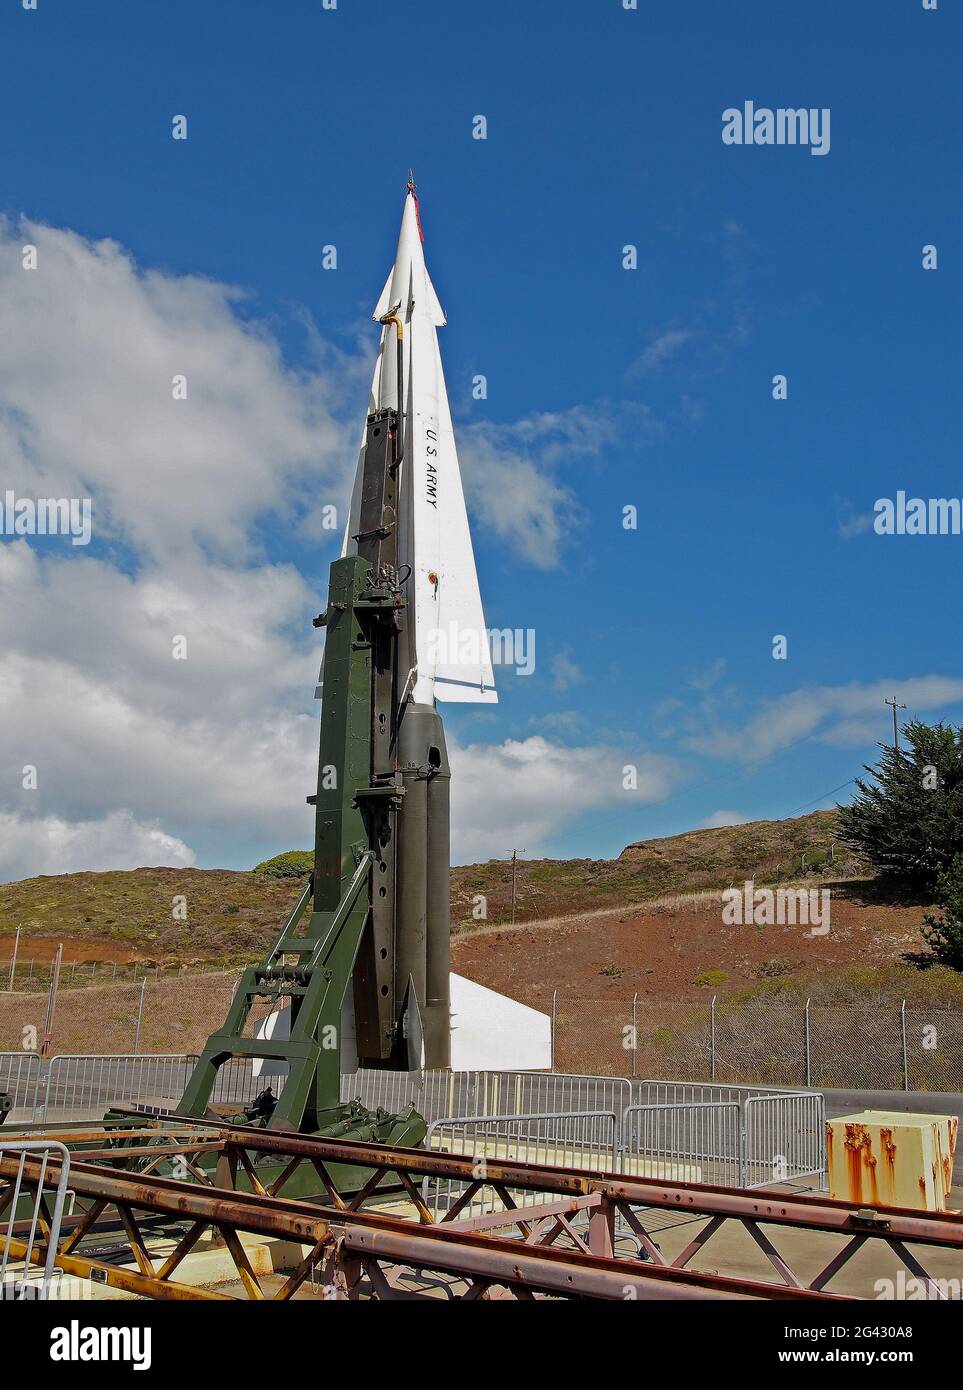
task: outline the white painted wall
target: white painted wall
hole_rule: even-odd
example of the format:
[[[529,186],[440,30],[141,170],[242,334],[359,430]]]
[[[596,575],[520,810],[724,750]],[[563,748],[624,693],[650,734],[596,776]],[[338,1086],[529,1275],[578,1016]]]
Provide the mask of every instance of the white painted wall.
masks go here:
[[[450,977],[452,1026],[451,1037],[451,1066],[453,1070],[547,1070],[551,1068],[551,1017],[453,972]],[[351,1072],[357,1064],[352,992],[349,988],[342,1016],[341,1047],[342,1070]],[[289,1035],[289,1013],[286,1009],[271,1015],[256,1029],[257,1036],[285,1038]],[[286,1063],[255,1061],[254,1074],[266,1077],[285,1074]]]
[[[452,1023],[451,1042],[451,1066],[453,1070],[514,1070],[551,1069],[551,1017],[499,993],[452,973],[450,982]]]

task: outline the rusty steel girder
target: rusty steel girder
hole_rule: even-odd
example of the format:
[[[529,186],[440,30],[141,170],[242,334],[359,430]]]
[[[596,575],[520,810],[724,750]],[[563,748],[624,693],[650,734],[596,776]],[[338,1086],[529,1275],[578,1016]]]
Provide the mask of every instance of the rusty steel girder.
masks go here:
[[[956,1213],[922,1213],[896,1208],[860,1208],[824,1197],[743,1190],[493,1159],[479,1172],[475,1157],[258,1130],[211,1121],[166,1126],[162,1119],[135,1128],[66,1130],[55,1137],[83,1144],[71,1162],[71,1186],[89,1207],[61,1241],[56,1262],[69,1273],[93,1272],[115,1286],[155,1297],[201,1297],[170,1277],[206,1231],[223,1240],[248,1297],[265,1296],[237,1233],[284,1238],[307,1251],[276,1296],[290,1298],[308,1276],[321,1278],[332,1297],[394,1297],[396,1269],[431,1269],[465,1286],[459,1297],[477,1298],[497,1287],[514,1297],[529,1295],[599,1298],[827,1298],[826,1286],[868,1240],[886,1244],[913,1274],[937,1286],[908,1245],[954,1250],[963,1246],[963,1221]],[[774,1272],[774,1280],[752,1280],[688,1268],[706,1244],[728,1222],[747,1232]],[[772,1228],[813,1232],[838,1238],[817,1273],[802,1281],[772,1242]],[[79,1247],[113,1210],[127,1237],[137,1270],[100,1269]],[[700,1225],[684,1250],[669,1260],[650,1233],[652,1213],[681,1212]],[[144,1214],[183,1222],[186,1228],[174,1253],[158,1265],[151,1256],[141,1224]],[[447,1179],[463,1188],[448,1210],[436,1216],[421,1198],[420,1183],[425,1177]],[[327,1201],[291,1200],[281,1192],[302,1164],[310,1164],[326,1192]],[[343,1198],[327,1174],[334,1163],[370,1170],[371,1178],[351,1198]],[[411,1218],[373,1209],[387,1182],[409,1197]],[[181,1156],[196,1181],[160,1176],[151,1169]],[[617,1223],[634,1235],[641,1259],[617,1251]],[[276,1160],[271,1186],[259,1182],[257,1159]],[[213,1155],[217,1158],[216,1175],[198,1166]],[[488,1210],[466,1214],[485,1193]],[[243,1172],[253,1191],[234,1186]],[[10,1163],[0,1160],[0,1182]],[[27,1177],[40,1171],[28,1163]]]
[[[157,1298],[204,1298],[212,1292],[173,1282],[171,1275],[208,1228],[223,1238],[248,1297],[264,1298],[264,1292],[238,1237],[238,1232],[277,1236],[308,1247],[308,1253],[273,1297],[287,1299],[313,1272],[344,1297],[357,1297],[360,1273],[368,1275],[374,1297],[392,1297],[391,1286],[380,1271],[382,1262],[446,1273],[477,1291],[496,1285],[513,1292],[520,1288],[554,1296],[619,1299],[764,1298],[793,1296],[793,1291],[757,1281],[647,1267],[639,1261],[517,1241],[362,1211],[322,1209],[307,1203],[212,1188],[168,1178],[126,1174],[81,1161],[70,1166],[71,1185],[78,1195],[92,1199],[89,1224],[76,1227],[59,1246],[56,1265],[64,1271],[82,1277],[96,1276],[113,1287]],[[109,1205],[119,1211],[138,1268],[137,1273],[82,1256],[78,1246]],[[172,1255],[155,1265],[137,1217],[137,1212],[179,1216],[189,1225]],[[544,1214],[537,1207],[520,1209],[515,1215],[529,1225]],[[41,1168],[37,1162],[26,1164],[23,1179],[39,1181]],[[0,1177],[13,1176],[13,1161],[0,1159]],[[11,1241],[11,1253],[20,1253],[21,1242]],[[47,1164],[48,1181],[56,1175]],[[361,1262],[352,1271],[353,1256]]]

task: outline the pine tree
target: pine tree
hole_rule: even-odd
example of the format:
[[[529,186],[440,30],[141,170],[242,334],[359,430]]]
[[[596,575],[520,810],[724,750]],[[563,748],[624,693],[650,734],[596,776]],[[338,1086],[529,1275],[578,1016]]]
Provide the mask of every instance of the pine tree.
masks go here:
[[[957,854],[949,867],[938,873],[935,898],[941,910],[941,915],[925,914],[922,934],[933,953],[941,963],[959,971],[963,971],[963,854]]]
[[[879,875],[923,893],[933,892],[939,872],[947,869],[963,848],[963,726],[938,724],[930,726],[915,720],[903,728],[904,746],[899,750],[883,745],[877,766],[864,769],[875,779],[875,785],[857,779],[858,794],[850,806],[840,808],[840,838],[873,865]]]

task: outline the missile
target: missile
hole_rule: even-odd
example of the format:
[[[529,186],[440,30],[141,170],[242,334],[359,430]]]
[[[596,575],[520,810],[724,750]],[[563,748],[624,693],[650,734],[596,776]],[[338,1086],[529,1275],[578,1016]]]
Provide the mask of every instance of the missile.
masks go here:
[[[395,260],[372,315],[382,328],[342,554],[369,553],[372,531],[363,529],[363,515],[371,519],[373,481],[381,471],[366,465],[366,450],[385,448],[375,423],[395,411],[400,438],[393,453],[396,512],[382,511],[382,531],[396,527],[398,572],[404,587],[405,615],[396,647],[393,700],[386,726],[394,730],[393,765],[405,792],[395,818],[393,844],[380,849],[393,902],[393,1007],[396,1034],[407,1041],[407,1066],[448,1067],[450,1058],[450,942],[449,763],[437,701],[496,704],[497,697],[438,337],[447,320],[427,270],[417,190],[409,176]],[[359,1052],[376,1064],[385,1012],[384,992],[387,903],[375,902],[374,935],[366,958],[375,964],[356,973],[354,1003]]]
[[[219,1070],[230,1058],[249,1058],[286,1077],[283,1092],[246,1115],[275,1128],[337,1133],[358,1124],[356,1113],[339,1102],[351,1022],[358,1065],[403,1070],[450,1067],[449,766],[437,701],[492,703],[497,699],[437,334],[446,319],[426,269],[416,189],[409,178],[396,258],[373,315],[382,329],[342,556],[330,566],[327,605],[313,622],[326,630],[317,791],[306,799],[315,807],[314,865],[310,878],[262,963],[245,971],[223,1025],[209,1037],[177,1108],[182,1116],[206,1115]],[[416,1140],[425,1133],[421,1118],[407,1113],[387,1126],[393,1142]],[[254,1006],[287,1004],[252,1028]],[[372,1121],[381,1134],[381,1112],[364,1120],[366,1137]]]
[[[408,612],[408,670],[401,673],[403,695],[424,706],[434,702],[497,703],[497,696],[437,332],[447,321],[426,267],[418,199],[414,183],[409,178],[395,260],[372,316],[383,328],[373,375],[368,414],[387,408],[400,410],[404,431],[399,497],[398,559],[411,570],[406,589]],[[364,431],[342,554],[356,553],[365,449]],[[399,371],[405,400],[398,405]]]

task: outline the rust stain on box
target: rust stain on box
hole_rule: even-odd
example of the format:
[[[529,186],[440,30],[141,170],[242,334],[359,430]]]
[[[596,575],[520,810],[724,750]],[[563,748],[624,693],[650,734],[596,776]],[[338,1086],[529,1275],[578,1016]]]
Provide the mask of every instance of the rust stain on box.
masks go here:
[[[911,1113],[866,1111],[860,1114],[840,1117],[827,1123],[827,1145],[831,1197],[868,1205],[883,1204],[938,1211],[948,1209],[946,1200],[952,1184],[953,1157],[957,1140],[957,1117]]]

